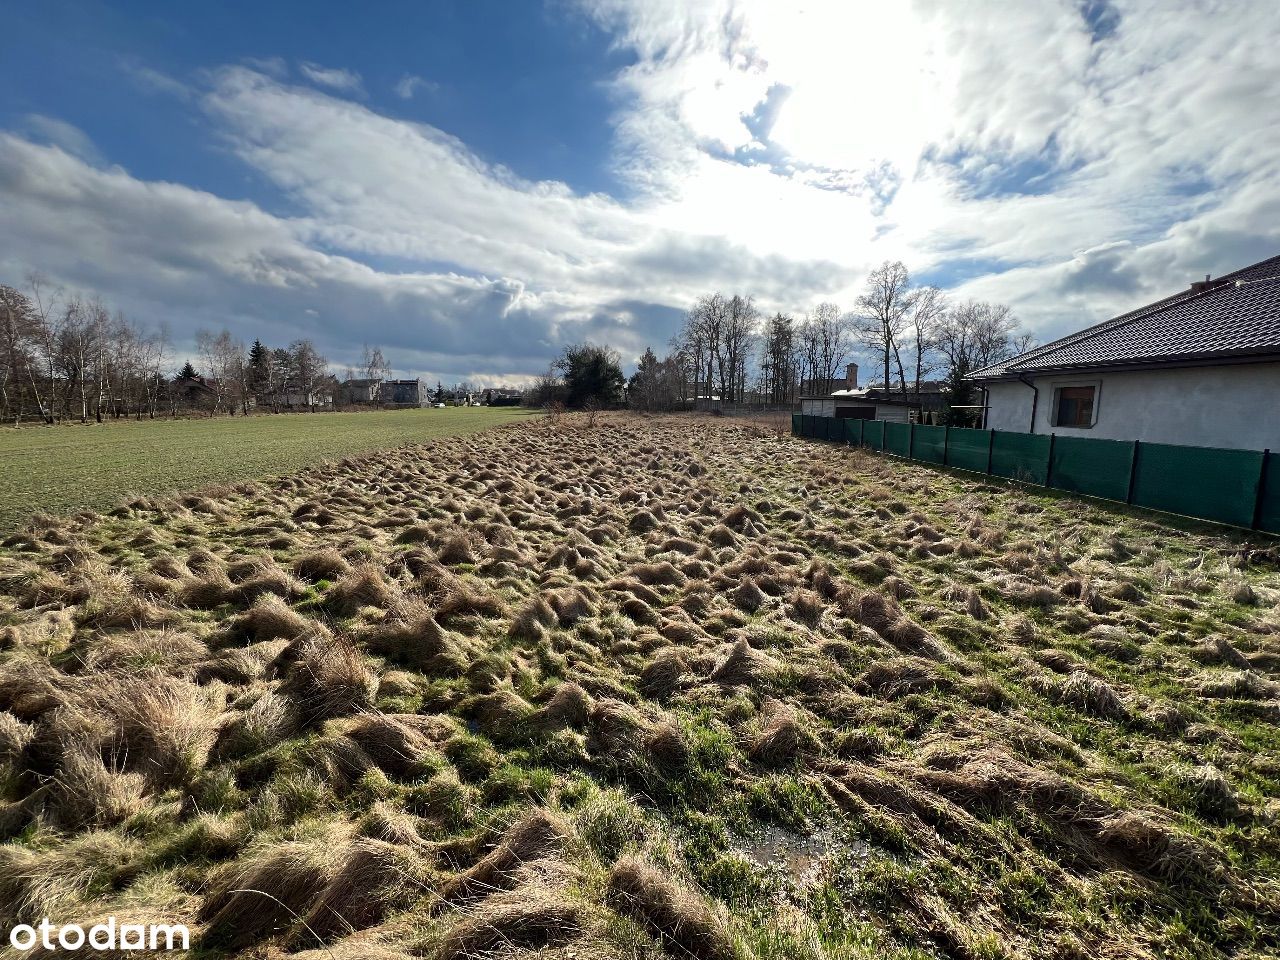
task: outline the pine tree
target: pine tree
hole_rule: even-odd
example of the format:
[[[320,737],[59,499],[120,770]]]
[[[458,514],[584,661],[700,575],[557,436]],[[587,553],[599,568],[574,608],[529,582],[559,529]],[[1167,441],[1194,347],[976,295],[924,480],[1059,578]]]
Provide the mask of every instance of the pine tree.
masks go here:
[[[270,351],[256,338],[248,353],[247,383],[250,394],[257,398],[267,391],[271,380],[271,360]]]
[[[180,379],[192,380],[197,378],[198,374],[189,359],[184,365],[179,375]]]

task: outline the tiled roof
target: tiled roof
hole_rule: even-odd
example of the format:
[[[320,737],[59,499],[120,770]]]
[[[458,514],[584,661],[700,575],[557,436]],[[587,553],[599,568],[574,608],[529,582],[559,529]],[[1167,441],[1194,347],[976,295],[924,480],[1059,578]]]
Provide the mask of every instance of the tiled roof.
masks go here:
[[[1132,366],[1280,354],[1280,255],[1214,280],[1206,291],[1188,290],[969,374],[969,379],[993,379],[1026,373],[1113,366]]]

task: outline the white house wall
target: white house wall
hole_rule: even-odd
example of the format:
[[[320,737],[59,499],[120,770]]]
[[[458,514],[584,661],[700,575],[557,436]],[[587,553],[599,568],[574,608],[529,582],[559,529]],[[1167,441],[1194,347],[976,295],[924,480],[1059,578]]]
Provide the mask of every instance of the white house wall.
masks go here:
[[[1034,432],[1087,437],[1213,447],[1280,450],[1280,362],[1128,372],[1084,373],[1078,376],[1028,377],[1040,391]],[[989,383],[987,428],[1027,432],[1030,422],[1033,390],[1019,381]],[[1053,426],[1055,387],[1097,383],[1095,424],[1090,428]]]

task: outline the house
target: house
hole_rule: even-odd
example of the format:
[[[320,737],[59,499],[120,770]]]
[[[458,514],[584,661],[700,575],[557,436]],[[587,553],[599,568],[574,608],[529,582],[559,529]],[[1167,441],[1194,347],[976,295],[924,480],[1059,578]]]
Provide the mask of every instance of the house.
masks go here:
[[[1171,296],[968,375],[985,393],[983,426],[999,430],[1209,447],[1280,450],[1280,259],[1280,255],[1213,280],[1208,277]]]
[[[172,382],[171,387],[172,395],[178,404],[186,406],[212,406],[217,400],[219,396],[219,382],[215,379],[197,375],[193,377],[178,376]]]
[[[339,388],[343,402],[353,405],[366,405],[378,403],[380,388],[383,382],[381,378],[352,378],[344,381]]]
[[[309,392],[298,383],[290,381],[283,386],[283,393],[284,407],[292,409],[315,409],[328,408],[333,405],[333,391],[324,385],[315,385]]]
[[[380,390],[381,402],[388,405],[401,406],[421,407],[429,404],[429,398],[427,392],[423,388],[421,378],[412,379],[391,379],[383,381]]]

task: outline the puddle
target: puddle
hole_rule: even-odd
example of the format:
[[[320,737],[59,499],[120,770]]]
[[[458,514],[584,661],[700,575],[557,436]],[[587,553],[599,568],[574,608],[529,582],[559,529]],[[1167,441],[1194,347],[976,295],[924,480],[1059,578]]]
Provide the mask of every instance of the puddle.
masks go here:
[[[821,831],[811,834],[804,834],[771,824],[760,836],[742,844],[741,853],[751,862],[762,869],[779,872],[796,884],[807,885],[817,880],[825,867],[827,859],[837,846],[837,842],[829,831]],[[861,841],[838,844],[843,854],[861,860],[869,854],[871,846]]]

